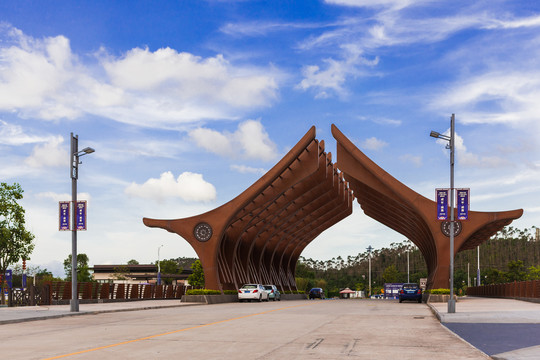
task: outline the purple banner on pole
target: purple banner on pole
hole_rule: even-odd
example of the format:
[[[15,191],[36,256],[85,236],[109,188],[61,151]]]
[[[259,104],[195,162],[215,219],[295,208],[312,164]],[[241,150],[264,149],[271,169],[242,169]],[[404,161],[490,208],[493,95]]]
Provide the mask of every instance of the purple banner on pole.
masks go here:
[[[458,212],[457,216],[458,220],[468,220],[469,205],[470,195],[470,189],[466,188],[467,189],[456,189],[457,203],[457,210]]]
[[[12,271],[11,269],[7,269],[5,273],[5,281],[6,281],[9,288],[11,289],[12,287],[12,281],[13,277],[12,275]]]
[[[70,206],[71,202],[69,201],[60,201],[59,204],[59,231],[66,231],[70,230]]]
[[[437,213],[437,220],[447,220],[448,216],[448,205],[449,193],[449,189],[436,189],[436,193]]]
[[[85,201],[77,201],[76,212],[77,210],[76,219],[77,217],[76,229],[79,230],[87,230],[87,202]]]

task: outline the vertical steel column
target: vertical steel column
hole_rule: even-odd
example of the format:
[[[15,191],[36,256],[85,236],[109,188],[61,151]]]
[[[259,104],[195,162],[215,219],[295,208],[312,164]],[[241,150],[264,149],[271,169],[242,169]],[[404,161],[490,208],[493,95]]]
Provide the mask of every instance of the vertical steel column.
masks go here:
[[[455,116],[453,113],[451,119],[450,148],[450,216],[451,214],[450,221],[450,298],[448,302],[448,313],[455,313],[454,286],[454,228],[455,230],[454,223],[455,219],[454,210],[454,163],[455,141]]]
[[[71,153],[70,153],[72,188],[72,248],[71,275],[72,295],[70,303],[70,312],[79,312],[79,303],[77,287],[77,210],[77,190],[78,168],[79,161],[78,150],[78,136],[74,136],[71,132]]]

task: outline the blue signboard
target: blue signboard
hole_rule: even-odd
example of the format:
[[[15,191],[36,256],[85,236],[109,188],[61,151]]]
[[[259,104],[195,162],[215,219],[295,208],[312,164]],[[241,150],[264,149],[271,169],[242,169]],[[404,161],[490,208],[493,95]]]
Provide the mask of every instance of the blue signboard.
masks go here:
[[[60,201],[59,204],[59,230],[62,231],[66,231],[70,230],[70,206],[71,202],[67,201]]]
[[[77,201],[76,212],[77,210],[76,219],[76,229],[79,230],[87,230],[87,202],[85,201]]]
[[[468,220],[469,205],[470,193],[470,189],[466,188],[468,189],[458,189],[456,190],[457,196],[457,212],[458,212],[457,216],[458,220]]]
[[[403,285],[403,283],[385,283],[384,286],[384,295],[386,299],[397,299],[399,294],[399,291]]]
[[[448,216],[448,205],[449,193],[449,189],[436,189],[436,193],[437,213],[437,220],[447,220]]]

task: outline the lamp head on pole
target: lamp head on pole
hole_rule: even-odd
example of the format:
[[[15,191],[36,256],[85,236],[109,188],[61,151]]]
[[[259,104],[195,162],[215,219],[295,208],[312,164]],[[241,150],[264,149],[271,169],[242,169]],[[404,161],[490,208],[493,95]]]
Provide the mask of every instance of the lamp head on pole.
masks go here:
[[[452,140],[451,139],[451,137],[446,135],[441,134],[441,133],[435,131],[431,131],[430,134],[430,136],[436,138],[448,141]]]
[[[96,150],[90,147],[87,147],[81,150],[73,154],[78,157],[88,154],[94,153],[95,151]]]
[[[81,151],[87,154],[89,154],[95,152],[95,149],[94,149],[90,147],[87,147],[85,148]]]

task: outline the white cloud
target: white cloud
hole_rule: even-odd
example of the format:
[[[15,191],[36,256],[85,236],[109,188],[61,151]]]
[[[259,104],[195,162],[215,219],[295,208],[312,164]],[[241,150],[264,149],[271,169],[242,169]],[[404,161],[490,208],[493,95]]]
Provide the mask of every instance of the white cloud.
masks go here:
[[[528,27],[536,27],[540,26],[540,16],[532,16],[530,17],[513,19],[509,20],[505,20],[493,19],[491,23],[485,26],[486,29],[494,29],[499,28],[510,29]]]
[[[261,168],[255,168],[243,165],[231,165],[230,167],[231,169],[243,174],[246,174],[250,173],[254,174],[263,175],[267,172],[265,169]]]
[[[377,151],[383,148],[389,144],[385,142],[374,137],[372,137],[363,141],[361,146],[366,149],[373,150]]]
[[[252,120],[248,120],[239,124],[238,129],[233,133],[226,132],[221,133],[217,131],[205,128],[199,128],[190,132],[189,135],[195,142],[200,147],[222,156],[231,157],[239,157],[264,160],[266,161],[274,159],[277,155],[276,146],[270,139],[268,135],[260,121]]]
[[[199,128],[191,131],[189,135],[195,142],[198,146],[206,150],[222,156],[235,156],[233,145],[231,137],[226,134],[223,134],[217,131],[205,128]]]
[[[317,90],[316,96],[322,98],[330,97],[334,92],[342,96],[346,91],[346,84],[359,76],[368,74],[369,68],[378,64],[377,52],[385,53],[390,47],[404,47],[420,44],[430,44],[440,42],[462,31],[472,29],[492,30],[524,28],[532,28],[540,26],[540,16],[520,17],[511,17],[506,13],[500,15],[495,8],[489,12],[480,4],[472,3],[461,6],[453,6],[426,0],[327,0],[327,4],[368,8],[370,15],[349,16],[333,24],[318,35],[308,38],[298,46],[305,51],[322,51],[337,54],[306,66],[302,70],[304,79],[296,87],[305,90],[309,88]],[[363,61],[359,54],[373,54],[374,61]],[[527,52],[524,58],[530,58]],[[351,48],[355,49],[352,53]]]
[[[169,48],[164,48],[151,52],[147,49],[136,48],[131,50],[121,59],[106,60],[102,63],[113,84],[125,90],[144,91],[153,91],[179,101],[184,104],[197,103],[201,106],[214,104],[248,108],[268,105],[270,101],[274,99],[277,86],[273,78],[256,71],[232,67],[221,55],[205,59],[185,52],[181,53]]]
[[[419,0],[325,0],[326,3],[338,5],[360,7],[370,7],[379,8],[383,7],[386,8],[401,9],[413,5],[421,3],[426,2],[426,0],[421,1]]]
[[[0,144],[9,145],[19,145],[49,141],[53,138],[50,136],[41,136],[26,134],[21,126],[8,123],[0,119]]]
[[[246,110],[270,105],[277,97],[277,79],[279,75],[275,69],[235,66],[227,61],[222,55],[204,58],[187,53],[181,53],[169,48],[162,48],[152,52],[147,49],[134,48],[118,59],[102,50],[96,54],[100,63],[87,65],[71,50],[69,39],[63,36],[49,37],[38,39],[27,36],[17,29],[5,25],[0,27],[0,111],[14,112],[23,118],[33,117],[45,120],[75,119],[88,113],[135,125],[167,128],[204,119],[235,119]]]
[[[42,40],[34,39],[23,34],[20,30],[9,27],[4,26],[0,28],[0,36],[7,38],[0,48],[0,57],[2,61],[2,67],[0,71],[0,110],[15,111],[22,117],[38,117],[45,120],[64,118],[74,118],[81,115],[80,103],[86,93],[84,83],[87,79],[86,71],[78,65],[78,60],[71,52],[69,40],[63,36],[49,37]]]
[[[483,156],[469,152],[464,143],[464,139],[455,132],[455,158],[457,163],[462,166],[469,168],[496,168],[511,167],[512,163],[507,159],[495,155]],[[446,148],[448,141],[441,139],[437,139],[437,143],[441,145],[446,153],[449,151]],[[443,134],[450,137],[450,130],[449,129]]]
[[[460,121],[467,124],[478,123],[492,124],[497,123],[504,123],[514,125],[520,125],[537,124],[540,117],[540,77],[540,71],[525,69],[523,72],[491,72],[460,80],[446,92],[436,96],[430,104],[430,108],[452,108],[460,113]],[[484,107],[483,111],[477,110]]]
[[[62,147],[64,139],[61,135],[44,144],[36,145],[33,150],[31,155],[25,159],[25,163],[29,166],[34,168],[51,167],[69,166],[69,152]]]
[[[377,124],[384,125],[399,126],[403,123],[401,122],[403,121],[384,117],[372,117],[358,116],[358,119],[362,121],[370,121]]]
[[[261,123],[259,121],[249,120],[240,124],[236,133],[236,139],[240,144],[246,155],[249,158],[267,160],[273,160],[276,156],[276,145],[270,140],[268,135]]]
[[[314,23],[301,23],[279,22],[274,22],[252,21],[254,22],[240,23],[228,23],[221,27],[219,31],[231,36],[265,36],[271,33],[300,29],[314,29],[327,26],[329,25]]]
[[[422,166],[422,157],[420,156],[416,156],[409,154],[405,154],[399,157],[401,161],[410,163],[414,165],[414,166],[418,168]]]
[[[151,178],[141,185],[134,183],[130,184],[125,190],[125,193],[129,195],[159,201],[163,201],[171,197],[178,197],[186,201],[213,201],[216,197],[216,190],[214,186],[204,180],[202,175],[197,173],[185,172],[180,174],[176,180],[171,172],[169,171],[161,174],[159,179]]]
[[[65,193],[43,192],[35,195],[36,198],[41,199],[50,199],[54,201],[54,202],[65,201],[70,201],[72,197],[72,194]],[[83,200],[90,201],[91,197],[89,193],[83,192],[81,193],[77,193],[77,199],[79,200]]]
[[[345,83],[350,76],[354,78],[361,75],[361,66],[375,66],[378,62],[378,57],[373,60],[368,60],[362,56],[362,52],[355,46],[344,46],[343,59],[337,60],[330,58],[322,60],[326,65],[324,69],[317,65],[313,65],[305,66],[302,70],[303,79],[296,87],[297,89],[306,90],[311,88],[316,89],[316,98],[326,98],[332,96],[327,92],[330,90],[340,96],[346,95]]]

